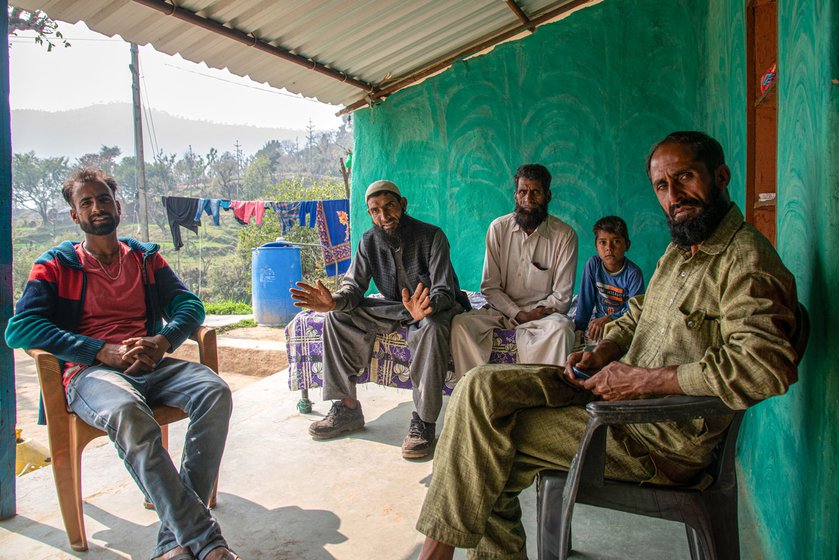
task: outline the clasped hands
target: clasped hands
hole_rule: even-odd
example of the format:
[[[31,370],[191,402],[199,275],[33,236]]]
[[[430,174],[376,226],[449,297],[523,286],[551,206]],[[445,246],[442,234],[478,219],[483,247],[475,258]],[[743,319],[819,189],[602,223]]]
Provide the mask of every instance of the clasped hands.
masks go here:
[[[165,353],[171,347],[165,336],[159,334],[154,336],[140,337],[134,337],[124,340],[119,344],[107,343],[102,346],[96,356],[99,361],[106,365],[125,372],[130,375],[141,373],[147,373],[153,370],[162,359]]]
[[[296,283],[297,288],[291,288],[290,293],[296,307],[305,307],[317,312],[328,312],[335,308],[335,301],[330,291],[318,280],[314,286],[301,282]],[[406,288],[402,290],[402,304],[415,321],[419,321],[431,314],[433,310],[430,303],[430,296],[428,288],[420,282],[412,295]]]
[[[657,368],[640,368],[617,361],[622,354],[618,345],[608,339],[598,345],[594,350],[573,352],[568,356],[563,374],[568,382],[580,388],[585,389],[605,400],[625,400],[645,398],[655,395],[683,394],[677,378],[677,368],[673,366]],[[592,374],[589,379],[583,380],[576,377],[573,372],[574,367]]]

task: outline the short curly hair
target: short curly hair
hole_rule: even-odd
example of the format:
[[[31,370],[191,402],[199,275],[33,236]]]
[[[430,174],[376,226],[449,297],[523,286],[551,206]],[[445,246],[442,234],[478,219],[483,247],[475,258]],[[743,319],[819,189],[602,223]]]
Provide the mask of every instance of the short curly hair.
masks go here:
[[[648,178],[650,178],[651,161],[656,151],[665,144],[678,144],[686,147],[691,150],[693,159],[704,163],[709,173],[714,174],[717,168],[725,163],[724,151],[720,143],[705,133],[697,131],[678,131],[670,134],[651,148],[646,159],[646,167]]]
[[[108,186],[116,199],[117,183],[115,179],[100,169],[92,167],[81,167],[74,170],[63,184],[62,195],[65,200],[71,207],[73,206],[72,199],[73,190],[76,185],[91,182],[101,182]]]
[[[602,231],[616,235],[622,236],[625,240],[628,248],[630,244],[630,241],[627,224],[623,219],[617,216],[605,216],[597,221],[594,225],[592,230],[596,239],[598,232]]]
[[[551,175],[547,168],[539,164],[524,164],[518,168],[514,176],[514,188],[518,188],[518,179],[523,178],[539,181],[542,188],[546,193],[550,190],[551,180]]]

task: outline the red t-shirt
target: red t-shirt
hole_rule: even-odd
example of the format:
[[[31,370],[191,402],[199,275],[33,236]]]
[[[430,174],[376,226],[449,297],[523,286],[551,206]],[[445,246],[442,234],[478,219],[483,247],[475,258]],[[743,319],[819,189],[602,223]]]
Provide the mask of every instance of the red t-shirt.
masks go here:
[[[86,275],[86,290],[81,317],[78,328],[78,333],[93,338],[103,340],[107,343],[119,344],[125,339],[147,335],[145,295],[140,267],[141,263],[140,258],[132,252],[126,244],[119,242],[122,259],[121,270],[118,258],[110,265],[101,264],[84,250],[81,243],[76,245],[75,249]],[[68,362],[65,365],[63,380],[66,388],[72,377],[87,366]],[[103,266],[107,273],[103,272]]]

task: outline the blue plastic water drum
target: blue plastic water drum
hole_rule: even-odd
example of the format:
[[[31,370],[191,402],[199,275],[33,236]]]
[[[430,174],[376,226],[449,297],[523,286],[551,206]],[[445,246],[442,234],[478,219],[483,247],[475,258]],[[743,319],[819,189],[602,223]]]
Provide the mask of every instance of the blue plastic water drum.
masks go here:
[[[264,326],[277,326],[287,324],[301,309],[294,307],[289,291],[302,277],[301,253],[300,248],[283,242],[271,242],[252,250],[252,301],[255,319],[258,324]]]

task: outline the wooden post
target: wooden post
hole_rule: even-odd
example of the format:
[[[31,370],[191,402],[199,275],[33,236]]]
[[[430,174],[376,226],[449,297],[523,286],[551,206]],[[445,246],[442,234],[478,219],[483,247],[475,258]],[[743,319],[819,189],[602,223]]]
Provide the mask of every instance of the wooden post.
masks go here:
[[[348,200],[350,199],[350,193],[349,172],[345,166],[344,157],[339,158],[340,164],[340,172],[341,172],[345,188],[345,193]]]
[[[4,333],[9,319],[12,315],[13,296],[12,259],[13,254],[11,228],[12,212],[11,163],[12,159],[9,96],[9,70],[8,41],[4,40],[0,49],[0,333]],[[13,351],[4,344],[0,344],[0,519],[5,519],[16,515],[15,457],[16,451],[15,433],[16,411],[16,401]],[[4,0],[0,4],[2,11],[0,15],[0,28],[6,29],[8,22],[8,2]]]

